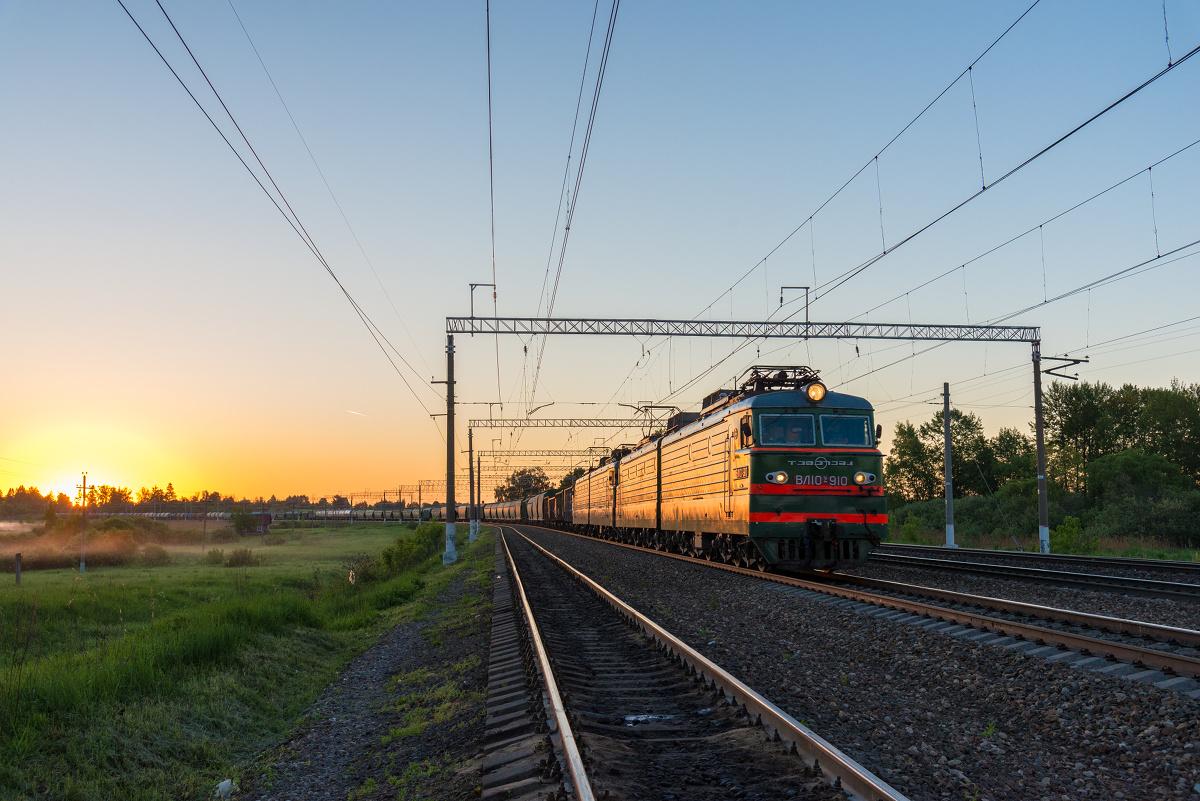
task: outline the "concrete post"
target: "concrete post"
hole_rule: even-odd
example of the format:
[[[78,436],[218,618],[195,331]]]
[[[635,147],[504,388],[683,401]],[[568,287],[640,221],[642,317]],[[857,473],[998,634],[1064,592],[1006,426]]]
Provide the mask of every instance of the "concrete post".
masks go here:
[[[446,506],[445,510],[446,532],[446,547],[443,557],[443,564],[450,564],[458,561],[455,542],[455,477],[454,473],[455,457],[454,398],[454,349],[453,334],[447,334],[447,377],[446,381],[447,411],[446,442],[447,446],[446,473]]]
[[[946,528],[945,547],[951,548],[958,547],[955,542],[954,529],[953,502],[952,454],[951,435],[951,419],[949,386],[947,381],[944,385],[944,459]]]
[[[1040,360],[1040,342],[1035,340],[1032,344],[1032,356],[1034,375],[1034,395],[1035,427],[1037,462],[1039,533],[1039,552],[1046,554],[1050,553],[1050,544],[1048,518],[1048,503],[1046,469],[1046,458],[1044,438],[1043,411]]]
[[[469,500],[468,515],[470,532],[469,537],[470,542],[476,541],[477,533],[477,518],[476,509],[474,455],[473,450],[473,429],[468,428],[468,444]]]

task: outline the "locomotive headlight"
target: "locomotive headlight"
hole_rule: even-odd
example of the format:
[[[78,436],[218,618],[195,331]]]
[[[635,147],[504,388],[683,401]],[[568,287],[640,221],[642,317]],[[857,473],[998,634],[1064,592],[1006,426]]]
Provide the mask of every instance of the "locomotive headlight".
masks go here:
[[[876,476],[873,474],[863,472],[859,472],[854,475],[854,483],[861,485],[871,483],[876,480]]]
[[[771,483],[782,484],[786,484],[789,477],[787,473],[783,471],[779,471],[766,474],[766,480]]]
[[[827,390],[825,386],[819,382],[813,382],[806,387],[806,393],[809,400],[814,403],[820,402],[826,396]]]

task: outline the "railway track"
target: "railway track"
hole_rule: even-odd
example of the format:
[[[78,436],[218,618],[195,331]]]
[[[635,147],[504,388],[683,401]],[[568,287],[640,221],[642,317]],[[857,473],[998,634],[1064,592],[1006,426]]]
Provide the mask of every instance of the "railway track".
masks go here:
[[[1033,562],[1071,567],[1086,566],[1098,568],[1121,570],[1142,570],[1150,572],[1169,572],[1200,581],[1200,562],[1068,554],[1043,554],[1032,552],[961,548],[948,549],[942,546],[930,546],[900,543],[884,543],[877,547],[875,554],[921,555],[947,560],[969,559],[994,560],[1016,564]]]
[[[768,573],[600,539],[612,546],[647,552],[783,585],[796,592],[829,598],[868,613],[990,645],[1005,647],[1100,673],[1149,683],[1164,689],[1173,689],[1200,700],[1200,632],[1073,611],[853,576],[816,574],[804,577]]]
[[[903,801],[904,796],[642,614],[531,540],[505,527],[502,532],[517,608],[524,611],[544,688],[563,777],[570,781],[572,794],[580,801],[631,798],[692,799],[760,798],[857,799],[864,801]]]
[[[1200,603],[1200,584],[1175,582],[1091,573],[1082,573],[1012,565],[1003,565],[944,558],[933,558],[884,553],[871,555],[872,562],[902,567],[930,569],[1073,588]]]

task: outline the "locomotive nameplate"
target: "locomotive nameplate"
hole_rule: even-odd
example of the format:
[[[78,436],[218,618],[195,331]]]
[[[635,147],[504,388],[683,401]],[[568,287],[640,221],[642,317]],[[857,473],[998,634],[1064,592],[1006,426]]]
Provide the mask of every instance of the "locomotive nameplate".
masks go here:
[[[811,486],[849,486],[849,477],[845,476],[800,475],[796,475],[796,485]]]
[[[847,460],[829,459],[823,456],[811,460],[789,461],[788,464],[792,465],[811,466],[821,470],[831,466],[854,466],[854,460]]]

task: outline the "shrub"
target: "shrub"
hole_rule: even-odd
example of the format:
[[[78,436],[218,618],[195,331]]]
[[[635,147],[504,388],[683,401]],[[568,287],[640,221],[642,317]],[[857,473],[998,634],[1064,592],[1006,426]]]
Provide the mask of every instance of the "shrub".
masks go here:
[[[1097,549],[1098,537],[1085,531],[1078,518],[1074,517],[1066,517],[1061,525],[1053,529],[1050,533],[1050,548],[1053,553],[1084,554],[1094,553]]]
[[[201,557],[198,563],[203,565],[220,566],[224,564],[225,560],[225,556],[223,550],[219,549],[208,549]]]
[[[373,598],[373,604],[378,609],[384,609],[404,603],[412,599],[426,584],[420,579],[406,576],[384,584],[381,589]]]
[[[257,531],[259,524],[259,519],[258,515],[248,512],[233,512],[231,516],[231,522],[235,531],[239,534],[244,534]]]
[[[281,545],[285,543],[286,539],[283,535],[275,534],[272,534],[265,536],[264,541],[265,545],[272,546]]]
[[[211,532],[209,536],[210,541],[214,543],[225,544],[232,543],[237,540],[237,536],[235,532],[232,528],[226,527]]]
[[[355,581],[359,583],[365,583],[377,580],[382,572],[382,566],[373,558],[364,553],[343,561],[343,573],[348,577],[352,572],[355,577]]]
[[[226,567],[239,567],[260,566],[263,562],[261,557],[255,555],[251,549],[247,548],[238,548],[232,550],[226,558],[225,563]]]
[[[154,543],[148,543],[142,547],[141,562],[148,567],[155,567],[169,565],[172,561],[169,553],[161,545]]]
[[[379,560],[389,573],[398,573],[415,566],[437,551],[442,544],[444,533],[444,525],[439,523],[426,523],[417,527],[413,533],[403,535],[381,553]]]

